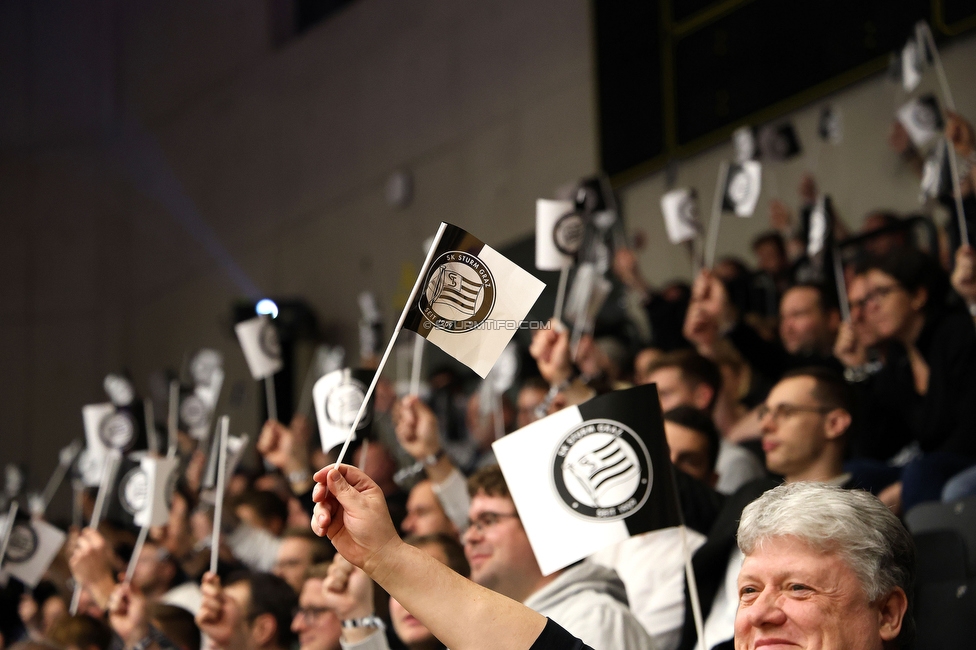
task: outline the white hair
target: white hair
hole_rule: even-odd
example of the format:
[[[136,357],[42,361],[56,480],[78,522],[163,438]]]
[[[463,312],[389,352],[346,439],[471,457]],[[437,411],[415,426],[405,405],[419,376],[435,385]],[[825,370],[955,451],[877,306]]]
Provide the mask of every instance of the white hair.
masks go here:
[[[862,490],[849,490],[816,482],[796,482],[781,485],[768,491],[744,509],[740,520],[737,537],[740,550],[747,557],[769,539],[787,536],[795,537],[816,549],[840,556],[855,574],[871,602],[888,595],[897,587],[902,588],[909,600],[910,613],[914,586],[915,550],[911,536],[898,519],[874,496]]]

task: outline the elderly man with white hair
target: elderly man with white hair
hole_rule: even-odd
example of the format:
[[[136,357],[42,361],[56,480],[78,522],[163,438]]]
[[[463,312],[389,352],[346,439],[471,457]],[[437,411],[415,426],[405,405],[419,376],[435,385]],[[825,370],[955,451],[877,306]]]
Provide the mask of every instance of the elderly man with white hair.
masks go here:
[[[864,491],[843,489],[821,483],[797,482],[773,488],[744,509],[738,531],[738,544],[745,557],[738,579],[739,605],[735,622],[735,650],[767,649],[784,647],[826,650],[886,650],[910,643],[914,631],[910,605],[914,579],[915,551],[911,537],[899,521],[877,498]]]

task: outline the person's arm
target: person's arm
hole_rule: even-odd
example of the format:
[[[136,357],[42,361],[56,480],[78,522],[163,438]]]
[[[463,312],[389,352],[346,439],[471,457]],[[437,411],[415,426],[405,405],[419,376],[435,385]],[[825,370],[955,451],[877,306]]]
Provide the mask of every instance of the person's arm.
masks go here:
[[[257,441],[256,449],[266,461],[281,471],[288,481],[294,495],[301,496],[312,488],[311,474],[307,450],[307,436],[300,432],[307,432],[307,420],[299,414],[293,421],[295,426],[291,428],[271,419],[266,422]]]
[[[97,605],[103,610],[107,608],[110,597],[116,585],[112,567],[114,554],[103,536],[92,528],[85,528],[81,532],[74,551],[69,561],[70,570],[75,581],[90,593]]]
[[[355,468],[343,465],[338,468],[331,466],[316,473],[315,506],[311,527],[315,533],[329,538],[339,553],[352,564],[360,568],[417,618],[443,643],[454,650],[482,648],[486,639],[492,639],[496,647],[523,650],[530,648],[546,627],[547,618],[514,601],[465,579],[423,551],[405,544],[397,535],[379,487],[363,473]]]
[[[334,612],[340,621],[363,619],[374,616],[374,607],[373,582],[362,570],[353,566],[341,556],[337,556],[329,568],[328,575],[323,582],[322,590],[325,606]],[[386,646],[386,638],[381,627],[364,626],[350,627],[343,626],[340,642],[344,648],[350,647],[375,648]],[[362,642],[377,636],[369,645]]]
[[[208,572],[203,575],[201,586],[202,600],[195,621],[201,632],[209,638],[212,644],[218,648],[243,648],[247,646],[247,636],[245,626],[245,614],[235,601],[224,593],[218,575]]]

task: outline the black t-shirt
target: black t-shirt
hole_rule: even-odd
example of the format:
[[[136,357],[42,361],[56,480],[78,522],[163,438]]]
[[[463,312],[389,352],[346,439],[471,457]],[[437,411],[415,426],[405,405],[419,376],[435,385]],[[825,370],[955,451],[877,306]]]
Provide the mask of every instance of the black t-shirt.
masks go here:
[[[547,619],[546,625],[543,631],[530,648],[530,650],[593,650],[550,619]]]

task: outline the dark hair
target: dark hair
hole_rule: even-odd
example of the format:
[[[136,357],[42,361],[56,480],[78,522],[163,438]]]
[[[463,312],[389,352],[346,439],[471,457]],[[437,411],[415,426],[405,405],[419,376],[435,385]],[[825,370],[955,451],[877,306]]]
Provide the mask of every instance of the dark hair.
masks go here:
[[[712,419],[705,411],[689,406],[678,406],[663,414],[664,421],[673,423],[695,431],[707,439],[708,447],[708,454],[709,470],[714,471],[719,451],[720,441],[720,435]]]
[[[935,258],[916,249],[903,248],[886,255],[867,260],[863,268],[864,272],[876,270],[890,276],[907,292],[913,293],[922,288],[927,289],[927,300],[923,309],[928,316],[936,315],[944,309],[950,286],[948,278]]]
[[[711,411],[717,399],[722,383],[721,371],[716,363],[692,350],[684,349],[665,353],[648,366],[647,376],[661,369],[674,367],[679,369],[683,381],[694,387],[704,383],[713,389],[713,394],[707,409]]]
[[[292,587],[281,578],[270,573],[254,572],[237,572],[228,577],[227,586],[246,581],[250,589],[250,605],[246,614],[249,621],[263,614],[271,614],[276,621],[276,643],[279,647],[288,648],[295,642],[297,637],[291,630],[293,611],[298,605],[298,598]]]
[[[251,507],[260,518],[267,521],[277,518],[283,523],[287,522],[288,518],[288,508],[286,503],[276,494],[272,492],[257,490],[252,490],[243,493],[237,499],[235,503],[235,508],[244,505]]]
[[[795,289],[808,289],[816,292],[818,304],[818,308],[825,314],[829,311],[834,311],[838,310],[836,291],[828,290],[824,285],[813,282],[802,282],[791,285],[784,294]]]
[[[48,636],[51,641],[61,646],[75,646],[86,649],[90,646],[94,646],[102,650],[108,650],[112,643],[112,630],[105,622],[86,615],[64,616],[53,624]]]
[[[511,496],[505,480],[499,466],[496,464],[484,467],[476,471],[473,475],[469,477],[467,483],[469,495],[473,497],[481,492],[489,496],[511,498]]]
[[[842,409],[853,415],[853,401],[848,384],[838,372],[830,368],[821,366],[811,366],[788,370],[779,381],[799,377],[808,377],[814,380],[815,384],[812,394],[814,398],[824,406],[833,409]]]
[[[414,547],[421,547],[431,545],[439,546],[443,550],[447,560],[447,566],[465,578],[470,577],[470,568],[463,547],[455,537],[442,533],[435,533],[426,535],[410,535],[404,541]]]
[[[756,250],[761,246],[765,244],[773,244],[777,249],[781,256],[786,257],[786,250],[783,235],[776,231],[766,231],[761,233],[753,239],[751,247],[754,252]]]
[[[182,607],[155,602],[150,602],[147,606],[147,613],[149,618],[153,623],[166,637],[185,650],[200,650],[200,631],[195,622],[193,614]]]
[[[312,546],[311,564],[318,564],[326,562],[331,562],[336,554],[336,550],[332,545],[313,533],[310,528],[306,526],[300,527],[295,526],[284,529],[280,539],[294,538],[303,539],[309,541]]]

